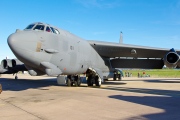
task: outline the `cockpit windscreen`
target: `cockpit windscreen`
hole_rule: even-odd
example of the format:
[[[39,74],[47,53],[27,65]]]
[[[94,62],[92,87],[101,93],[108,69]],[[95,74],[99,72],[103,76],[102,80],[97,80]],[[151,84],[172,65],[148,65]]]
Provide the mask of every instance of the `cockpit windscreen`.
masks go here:
[[[35,24],[31,24],[29,25],[24,29],[32,29],[33,28]]]
[[[42,25],[36,25],[34,29],[32,30],[40,30],[44,31],[44,27],[46,26]]]
[[[32,29],[30,30],[43,31],[50,32],[56,34],[60,34],[60,33],[56,28],[49,26],[46,25],[41,23],[34,23],[36,24],[31,24],[26,27],[25,30],[28,29],[26,30]]]

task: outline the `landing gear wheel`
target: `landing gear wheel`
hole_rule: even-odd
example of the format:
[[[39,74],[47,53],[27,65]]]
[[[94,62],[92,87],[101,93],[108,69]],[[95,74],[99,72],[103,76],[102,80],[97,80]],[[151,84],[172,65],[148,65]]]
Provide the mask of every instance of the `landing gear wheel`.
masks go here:
[[[120,78],[117,80],[121,81],[122,79],[122,77],[120,73],[118,78]]]
[[[97,86],[101,86],[99,84],[99,81],[95,81],[95,85]]]
[[[67,82],[67,86],[70,87],[72,86],[72,83],[70,79],[68,77]]]
[[[77,85],[80,86],[81,84],[81,79],[79,75],[77,75]]]
[[[74,81],[75,87],[78,87],[78,82],[76,81]]]
[[[71,86],[73,86],[73,82],[71,80]]]
[[[93,81],[92,76],[89,76],[87,80],[87,85],[89,86],[93,86]]]
[[[15,76],[15,80],[19,79],[18,78],[18,76]]]
[[[78,79],[74,81],[74,83],[76,87],[80,86],[81,82],[79,78]]]
[[[117,76],[118,75],[114,74],[113,81],[116,81]]]
[[[75,78],[74,81],[75,87],[76,87],[80,86],[78,84],[79,80],[78,82],[79,78],[78,75],[73,77]]]
[[[95,85],[98,87],[100,87],[100,81],[98,80],[99,78],[97,75],[95,78]]]
[[[82,85],[81,84],[81,81],[79,77],[77,81],[78,86]]]
[[[93,84],[91,80],[87,80],[88,87],[89,86],[93,86]]]

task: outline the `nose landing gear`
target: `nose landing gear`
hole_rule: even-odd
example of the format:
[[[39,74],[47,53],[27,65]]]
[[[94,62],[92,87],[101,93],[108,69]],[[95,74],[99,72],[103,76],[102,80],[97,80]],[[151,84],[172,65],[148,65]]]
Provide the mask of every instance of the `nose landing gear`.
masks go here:
[[[67,86],[71,87],[71,86],[75,85],[76,87],[80,86],[81,82],[80,77],[79,75],[68,75],[67,78],[66,82]]]

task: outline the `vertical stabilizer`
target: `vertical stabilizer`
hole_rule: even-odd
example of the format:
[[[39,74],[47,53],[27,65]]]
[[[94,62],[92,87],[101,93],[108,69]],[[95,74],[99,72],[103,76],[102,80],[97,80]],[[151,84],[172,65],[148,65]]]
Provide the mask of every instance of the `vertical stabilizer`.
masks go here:
[[[122,44],[123,42],[123,34],[121,30],[120,35],[119,43]]]

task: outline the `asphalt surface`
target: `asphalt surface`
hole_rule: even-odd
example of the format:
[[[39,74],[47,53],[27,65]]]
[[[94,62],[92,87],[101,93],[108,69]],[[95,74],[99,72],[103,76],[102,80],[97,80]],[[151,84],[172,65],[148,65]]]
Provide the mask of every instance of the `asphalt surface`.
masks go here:
[[[10,75],[2,75],[0,78],[0,83],[2,86],[3,90],[0,96],[0,120],[67,120],[180,120],[180,78],[125,78],[121,81],[109,81],[103,84],[101,88],[91,87],[87,87],[86,83],[79,87],[69,87],[62,85],[57,85],[56,78],[40,76],[36,77],[31,76],[27,75],[19,75],[19,80],[14,80],[14,76]]]

